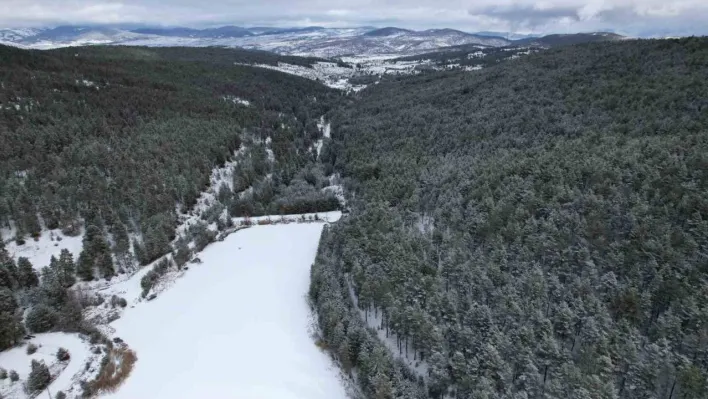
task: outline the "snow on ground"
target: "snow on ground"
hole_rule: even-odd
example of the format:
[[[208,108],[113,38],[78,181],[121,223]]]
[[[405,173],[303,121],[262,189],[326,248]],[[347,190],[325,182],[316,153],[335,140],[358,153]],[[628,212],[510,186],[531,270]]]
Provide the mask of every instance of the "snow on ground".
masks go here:
[[[20,257],[25,257],[29,259],[34,268],[38,270],[45,266],[49,266],[51,256],[59,257],[62,249],[67,249],[73,254],[75,261],[82,250],[83,233],[74,237],[64,235],[60,230],[49,230],[43,229],[41,235],[36,241],[30,237],[26,237],[24,245],[19,245],[13,240],[6,243],[6,248],[11,256],[16,260]],[[3,239],[13,236],[9,234],[9,229],[3,229],[2,235]]]
[[[277,66],[265,64],[253,64],[255,65],[235,63],[238,65],[243,65],[271,69],[290,74],[321,82],[326,86],[346,91],[358,91],[366,87],[365,85],[353,85],[349,83],[348,79],[355,75],[355,69],[340,66],[332,62],[318,62],[312,65],[312,68],[280,62]]]
[[[323,137],[327,138],[331,138],[331,125],[329,122],[325,122],[325,119],[323,115],[317,125],[320,130],[322,131]]]
[[[329,87],[349,92],[357,92],[367,88],[366,84],[351,84],[350,79],[360,77],[380,77],[384,75],[415,75],[421,73],[421,68],[440,71],[447,70],[459,70],[474,71],[482,67],[463,67],[459,63],[439,65],[429,59],[407,61],[390,59],[392,56],[376,56],[374,57],[345,57],[341,59],[349,66],[342,66],[333,62],[316,62],[311,68],[279,62],[277,66],[264,64],[247,64],[235,63],[241,65],[271,69],[317,81]]]
[[[176,230],[177,235],[184,234],[192,224],[198,223],[201,220],[199,216],[202,212],[207,210],[212,205],[217,202],[216,198],[219,188],[223,185],[233,189],[233,171],[238,162],[236,159],[247,150],[243,145],[241,148],[234,153],[231,161],[225,163],[222,167],[213,168],[210,178],[210,186],[206,191],[202,192],[195,205],[191,210],[178,209],[178,213],[180,220],[180,225]]]
[[[75,81],[77,85],[82,85],[86,87],[99,89],[98,85],[94,82],[93,82],[89,80],[83,79],[81,80],[77,80]]]
[[[232,102],[235,104],[240,104],[246,106],[250,106],[250,101],[242,99],[242,98],[234,96],[227,96],[221,97],[224,99],[223,100]]]
[[[482,69],[484,68],[480,65],[476,65],[472,66],[465,66],[464,70],[467,71],[477,71]]]
[[[322,134],[323,138],[331,138],[331,125],[329,122],[325,122],[325,118],[323,114],[320,119],[317,125],[318,128]],[[323,139],[319,139],[315,144],[316,153],[318,158],[319,158],[324,143]]]
[[[367,311],[358,308],[358,299],[354,290],[352,282],[347,277],[347,282],[349,290],[350,296],[357,307],[362,318],[371,329],[375,330],[379,338],[389,350],[394,357],[401,360],[411,369],[415,371],[417,375],[427,380],[428,375],[428,363],[417,358],[413,350],[412,340],[409,339],[407,348],[404,343],[400,349],[398,346],[397,339],[397,335],[391,331],[387,332],[383,327],[381,310],[376,311],[372,308]]]
[[[22,387],[30,372],[32,360],[42,361],[47,365],[54,380],[48,388],[54,394],[59,391],[67,392],[81,378],[85,378],[90,373],[85,366],[88,361],[92,362],[98,359],[101,355],[93,355],[89,349],[89,344],[80,338],[78,334],[56,333],[40,334],[28,341],[38,346],[38,351],[31,355],[27,355],[25,345],[0,353],[0,366],[8,371],[13,370],[17,371],[21,381],[12,383],[9,378],[5,380],[0,380],[0,392],[4,397],[20,399],[27,397]],[[60,347],[67,349],[71,357],[68,362],[59,362],[56,357],[56,352]]]
[[[253,226],[237,232],[222,241],[212,244],[199,254],[203,264],[190,267],[189,278],[181,279],[170,289],[152,301],[139,304],[113,323],[116,333],[135,350],[139,359],[132,374],[120,389],[110,396],[114,398],[177,398],[233,397],[268,399],[334,399],[346,397],[337,369],[328,356],[316,347],[310,334],[311,316],[305,297],[309,284],[309,270],[315,256],[323,223]]]

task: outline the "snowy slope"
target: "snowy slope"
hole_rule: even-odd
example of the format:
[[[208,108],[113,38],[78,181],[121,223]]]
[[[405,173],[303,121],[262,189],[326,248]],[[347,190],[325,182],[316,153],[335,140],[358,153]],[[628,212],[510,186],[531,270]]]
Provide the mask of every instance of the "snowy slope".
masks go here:
[[[407,55],[418,54],[442,47],[472,43],[484,46],[503,46],[511,43],[502,38],[476,35],[451,29],[434,29],[422,31],[415,31],[393,28],[380,29],[364,28],[324,28],[314,27],[302,29],[249,30],[237,27],[228,27],[200,30],[185,28],[165,29],[148,29],[128,30],[105,26],[62,26],[49,29],[12,29],[0,30],[0,41],[37,49],[100,44],[150,46],[193,46],[197,47],[214,46],[236,47],[269,51],[290,55],[318,56],[323,58],[357,55]]]
[[[26,346],[17,347],[4,352],[0,352],[0,367],[9,370],[16,370],[21,380],[12,384],[9,379],[0,382],[0,394],[4,395],[9,398],[26,398],[21,386],[30,373],[32,359],[43,362],[49,367],[53,380],[49,387],[50,392],[55,393],[59,391],[67,392],[73,384],[77,383],[79,378],[88,373],[85,367],[87,361],[96,361],[99,356],[90,353],[88,343],[79,338],[78,334],[54,333],[39,334],[29,341],[39,347],[36,353],[29,356],[26,352]],[[57,362],[56,353],[60,347],[68,350],[70,358],[67,362]]]
[[[311,317],[305,298],[309,283],[309,268],[314,259],[323,223],[257,226],[234,233],[223,241],[211,245],[199,255],[203,263],[191,266],[188,277],[179,280],[173,287],[151,302],[143,302],[113,323],[116,333],[136,351],[139,359],[131,376],[111,398],[185,398],[334,399],[346,397],[338,372],[327,356],[316,347],[310,335]]]

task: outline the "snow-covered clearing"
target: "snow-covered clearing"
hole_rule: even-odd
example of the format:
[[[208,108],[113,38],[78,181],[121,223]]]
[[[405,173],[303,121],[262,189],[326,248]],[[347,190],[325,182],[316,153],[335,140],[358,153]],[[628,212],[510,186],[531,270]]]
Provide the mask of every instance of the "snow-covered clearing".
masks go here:
[[[79,379],[90,377],[91,370],[86,370],[86,362],[92,362],[101,357],[90,352],[88,343],[79,338],[78,334],[56,333],[38,334],[26,343],[34,343],[39,349],[33,354],[29,356],[26,352],[27,345],[20,346],[4,352],[0,352],[0,366],[8,371],[13,370],[17,371],[21,381],[11,382],[9,378],[0,381],[0,394],[8,398],[27,398],[22,386],[30,372],[32,359],[43,362],[49,367],[53,380],[49,387],[49,391],[54,394],[59,391],[69,392]],[[65,362],[59,362],[56,357],[57,350],[61,347],[69,351],[70,359]]]
[[[180,279],[174,286],[152,301],[139,304],[113,323],[117,335],[128,342],[139,358],[132,375],[111,398],[205,398],[209,397],[330,399],[345,398],[346,394],[337,369],[328,356],[316,347],[310,333],[312,320],[305,297],[309,284],[309,269],[315,257],[323,223],[256,226],[236,232],[223,241],[212,244],[199,254],[202,264],[190,265],[189,278]]]
[[[279,62],[277,66],[265,64],[242,64],[236,63],[236,65],[243,65],[271,69],[290,74],[299,76],[320,82],[329,87],[346,91],[359,91],[366,87],[365,85],[353,85],[349,83],[349,78],[353,77],[356,72],[354,68],[349,68],[340,66],[332,62],[318,62],[312,65],[312,68]]]
[[[18,246],[14,240],[6,242],[6,248],[11,256],[16,259],[20,257],[25,257],[29,259],[34,268],[38,270],[50,264],[51,256],[59,257],[62,249],[68,249],[76,260],[82,249],[83,234],[73,237],[64,235],[60,230],[49,230],[43,229],[41,235],[36,241],[29,237],[25,238],[25,243]],[[3,229],[2,234],[3,239],[15,236],[11,229]]]

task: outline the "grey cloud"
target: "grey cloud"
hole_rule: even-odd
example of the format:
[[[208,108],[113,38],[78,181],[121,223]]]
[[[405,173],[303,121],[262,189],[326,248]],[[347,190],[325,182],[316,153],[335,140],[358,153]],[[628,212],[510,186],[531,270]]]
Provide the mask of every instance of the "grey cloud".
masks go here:
[[[563,19],[568,19],[577,21],[580,19],[578,15],[579,7],[569,7],[563,6],[551,8],[541,8],[531,5],[513,5],[511,6],[495,6],[474,10],[467,11],[470,15],[490,17],[508,22],[512,27],[533,28],[546,25],[551,22]]]
[[[293,26],[315,25],[344,27],[369,25],[378,26],[394,25],[413,29],[450,27],[467,31],[515,31],[525,33],[561,33],[598,30],[612,30],[632,35],[679,34],[707,34],[708,4],[705,0],[564,0],[210,0],[0,0],[0,27],[14,27],[63,24],[124,24],[179,25],[197,27],[230,24],[244,25]]]

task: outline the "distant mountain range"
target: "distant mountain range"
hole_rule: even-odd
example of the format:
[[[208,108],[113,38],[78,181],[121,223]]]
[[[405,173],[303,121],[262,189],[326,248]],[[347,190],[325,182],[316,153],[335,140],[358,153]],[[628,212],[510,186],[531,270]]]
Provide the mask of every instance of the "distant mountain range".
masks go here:
[[[329,58],[333,57],[394,56],[423,54],[445,47],[476,44],[479,48],[529,45],[545,47],[603,40],[617,40],[623,37],[612,33],[588,33],[569,35],[553,35],[541,37],[494,32],[469,33],[452,29],[433,29],[417,31],[394,27],[376,28],[369,27],[355,28],[325,28],[316,26],[300,28],[285,28],[224,26],[216,28],[198,29],[182,27],[169,27],[71,26],[61,26],[52,28],[0,29],[0,43],[8,44],[26,48],[47,49],[61,47],[102,44],[107,45],[176,46],[220,46],[264,50],[289,55],[303,55]]]

